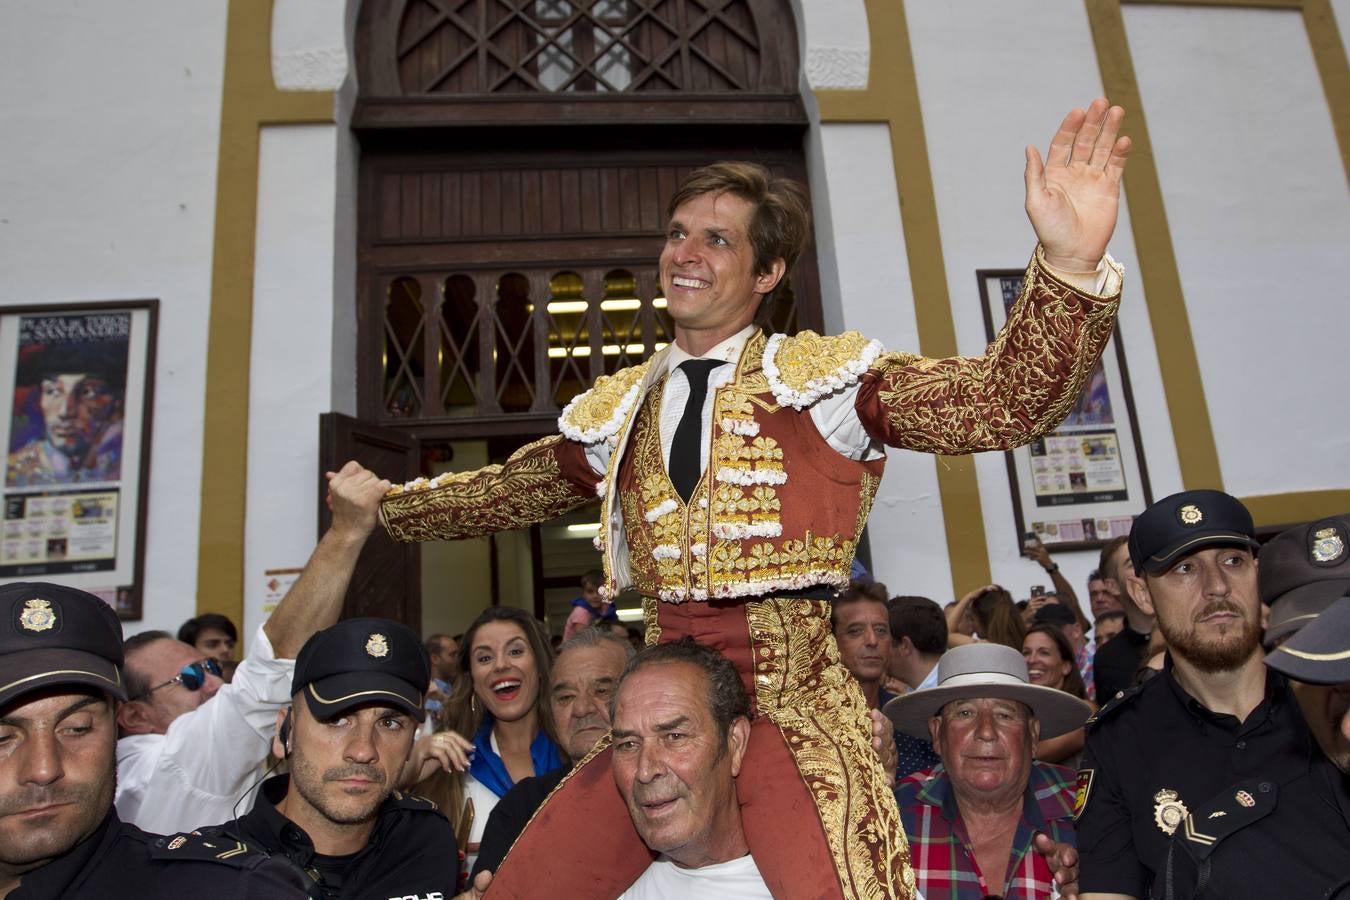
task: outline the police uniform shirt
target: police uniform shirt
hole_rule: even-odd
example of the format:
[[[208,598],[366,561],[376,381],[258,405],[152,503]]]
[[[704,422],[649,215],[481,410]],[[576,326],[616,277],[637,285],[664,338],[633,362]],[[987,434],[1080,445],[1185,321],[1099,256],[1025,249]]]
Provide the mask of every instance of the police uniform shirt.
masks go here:
[[[1344,856],[1350,833],[1339,808],[1310,774],[1324,758],[1315,744],[1284,678],[1268,672],[1266,697],[1243,721],[1207,710],[1176,682],[1169,656],[1162,673],[1107,705],[1089,723],[1082,769],[1079,774],[1077,830],[1082,892],[1118,893],[1137,897],[1162,896],[1162,880],[1172,834],[1185,826],[1186,816],[1241,781],[1270,784],[1278,791],[1281,814],[1298,823],[1298,837],[1315,850],[1307,855]],[[1270,852],[1233,863],[1285,869]]]
[[[458,848],[451,825],[429,800],[397,792],[386,799],[377,812],[377,822],[366,847],[348,859],[338,885],[334,876],[325,879],[310,836],[276,809],[287,793],[289,776],[280,774],[264,782],[253,810],[237,821],[202,830],[204,835],[236,834],[253,847],[286,859],[306,872],[312,881],[310,896],[324,900],[385,900],[409,897],[441,897],[447,900],[455,895],[459,874]]]
[[[19,887],[8,895],[8,900],[180,900],[242,900],[265,897],[271,900],[304,900],[307,886],[302,872],[284,861],[274,860],[233,840],[219,840],[195,835],[161,836],[149,834],[120,821],[112,809],[95,833],[64,855],[22,876]]]
[[[1344,788],[1344,775],[1323,757],[1305,774],[1297,777],[1310,783],[1299,786],[1296,779],[1279,786],[1270,781],[1250,779],[1235,783],[1192,811],[1173,836],[1159,894],[1166,900],[1228,900],[1241,897],[1350,899],[1350,831],[1343,830],[1339,836],[1305,828],[1300,807],[1286,801],[1291,792],[1328,798],[1350,828],[1350,798]]]

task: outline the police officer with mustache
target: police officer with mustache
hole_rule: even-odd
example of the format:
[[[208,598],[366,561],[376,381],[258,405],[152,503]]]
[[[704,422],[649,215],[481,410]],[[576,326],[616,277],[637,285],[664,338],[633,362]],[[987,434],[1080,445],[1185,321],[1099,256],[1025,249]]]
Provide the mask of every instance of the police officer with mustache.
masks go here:
[[[1325,757],[1317,746],[1286,678],[1263,664],[1255,530],[1250,513],[1238,499],[1216,490],[1195,490],[1163,498],[1136,519],[1129,538],[1130,563],[1138,577],[1128,581],[1132,599],[1155,619],[1168,647],[1162,672],[1107,704],[1090,722],[1075,805],[1082,896],[1089,900],[1101,894],[1129,897],[1323,897],[1344,875],[1345,805],[1329,796]],[[1234,828],[1277,807],[1284,820],[1298,825],[1271,833],[1258,852],[1231,859],[1221,893],[1204,893],[1206,878],[1190,879],[1197,869],[1181,864],[1202,859]]]
[[[458,849],[452,827],[431,802],[396,790],[399,775],[409,756],[423,714],[424,694],[430,680],[429,658],[417,634],[400,624],[375,617],[345,620],[312,636],[298,654],[292,688],[292,705],[280,713],[272,751],[289,764],[290,773],[265,780],[253,810],[237,820],[204,831],[207,836],[237,837],[249,845],[287,859],[306,873],[314,900],[385,900],[410,897],[433,900],[453,897],[459,876]]]

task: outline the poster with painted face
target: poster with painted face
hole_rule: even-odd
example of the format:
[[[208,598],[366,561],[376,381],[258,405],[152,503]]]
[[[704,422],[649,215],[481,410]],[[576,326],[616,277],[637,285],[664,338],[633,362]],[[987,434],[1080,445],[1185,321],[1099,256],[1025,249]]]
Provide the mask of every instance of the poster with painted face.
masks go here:
[[[123,426],[131,320],[129,311],[62,315],[33,315],[20,318],[6,479],[7,488],[94,483],[114,483],[121,480]]]

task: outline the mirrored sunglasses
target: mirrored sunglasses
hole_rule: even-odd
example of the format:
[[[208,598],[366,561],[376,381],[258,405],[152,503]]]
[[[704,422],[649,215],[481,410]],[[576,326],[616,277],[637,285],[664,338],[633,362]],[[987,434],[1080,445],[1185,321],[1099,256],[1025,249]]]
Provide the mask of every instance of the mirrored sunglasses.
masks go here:
[[[171,685],[180,684],[186,689],[194,692],[201,689],[205,685],[207,674],[218,677],[222,677],[222,670],[217,660],[208,656],[202,660],[190,663],[184,666],[178,675],[171,679],[149,688],[143,693],[132,699],[141,699],[160,689]]]

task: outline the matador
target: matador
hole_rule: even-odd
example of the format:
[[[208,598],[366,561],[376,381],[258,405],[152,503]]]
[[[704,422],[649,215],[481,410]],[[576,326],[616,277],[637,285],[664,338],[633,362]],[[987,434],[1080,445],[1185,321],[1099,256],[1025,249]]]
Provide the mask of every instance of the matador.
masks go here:
[[[848,582],[851,563],[885,465],[884,445],[941,454],[1011,449],[1054,429],[1071,409],[1113,330],[1122,274],[1104,251],[1113,227],[1129,138],[1117,137],[1122,111],[1102,100],[1066,116],[1043,164],[1034,146],[1027,151],[1027,209],[1040,241],[1004,328],[982,356],[935,359],[889,352],[856,332],[765,336],[755,318],[807,239],[805,190],[749,163],[721,163],[693,172],[673,197],[659,277],[675,327],[675,342],[644,363],[603,378],[565,407],[558,433],[525,446],[500,465],[396,485],[382,503],[382,519],[391,536],[404,541],[460,539],[543,522],[599,497],[606,595],[633,588],[641,595],[648,644],[691,636],[731,658],[748,689],[755,714],[737,791],[747,845],[773,896],[799,898],[911,898],[915,884],[891,786],[871,743],[871,726],[862,692],[840,662],[830,627],[829,599]],[[558,787],[530,822],[491,881],[488,897],[592,897],[619,897],[651,863],[654,854],[640,839],[614,786],[607,738]],[[586,854],[566,853],[581,828],[588,836]]]

